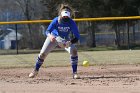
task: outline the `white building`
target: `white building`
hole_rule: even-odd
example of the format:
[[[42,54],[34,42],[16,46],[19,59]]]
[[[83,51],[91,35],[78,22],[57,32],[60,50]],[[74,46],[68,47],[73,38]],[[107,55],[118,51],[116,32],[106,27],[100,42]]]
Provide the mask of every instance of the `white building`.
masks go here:
[[[16,31],[12,29],[7,29],[5,30],[4,30],[2,34],[0,36],[0,49],[15,49],[16,47]],[[17,33],[17,40],[20,40],[22,37],[23,36],[19,33]]]

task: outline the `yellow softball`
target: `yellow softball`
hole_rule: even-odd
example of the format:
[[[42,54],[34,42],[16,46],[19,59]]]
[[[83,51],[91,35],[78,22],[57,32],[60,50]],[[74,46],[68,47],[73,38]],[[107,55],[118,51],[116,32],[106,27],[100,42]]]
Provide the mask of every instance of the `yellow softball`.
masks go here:
[[[83,66],[85,67],[89,66],[89,61],[83,61]]]

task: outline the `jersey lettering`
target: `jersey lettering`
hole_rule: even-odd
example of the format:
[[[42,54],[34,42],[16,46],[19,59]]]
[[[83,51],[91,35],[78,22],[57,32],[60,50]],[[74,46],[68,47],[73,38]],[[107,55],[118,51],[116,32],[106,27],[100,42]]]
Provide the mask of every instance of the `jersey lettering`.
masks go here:
[[[62,27],[58,26],[58,30],[61,32],[68,32],[70,29],[70,27]]]

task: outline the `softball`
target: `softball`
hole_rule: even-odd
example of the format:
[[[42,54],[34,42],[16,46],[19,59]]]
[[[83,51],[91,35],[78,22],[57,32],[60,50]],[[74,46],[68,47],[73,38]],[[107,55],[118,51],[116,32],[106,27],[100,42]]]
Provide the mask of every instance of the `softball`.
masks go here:
[[[84,67],[88,67],[89,65],[89,61],[83,61],[83,65]]]

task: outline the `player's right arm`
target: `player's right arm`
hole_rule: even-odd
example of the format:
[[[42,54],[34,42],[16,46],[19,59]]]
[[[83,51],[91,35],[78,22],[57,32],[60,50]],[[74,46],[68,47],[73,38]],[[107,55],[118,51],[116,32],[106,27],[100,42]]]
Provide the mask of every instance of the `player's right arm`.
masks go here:
[[[46,36],[50,38],[52,43],[53,42],[55,41],[55,35],[54,34],[56,33],[52,34],[52,32],[54,29],[57,34],[56,26],[57,18],[58,17],[54,18],[53,20],[48,27],[46,31]]]

